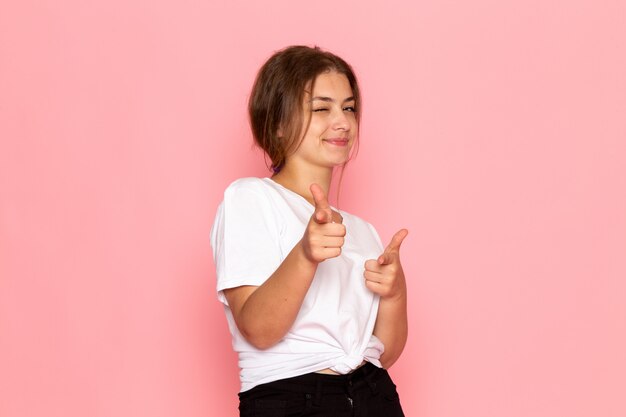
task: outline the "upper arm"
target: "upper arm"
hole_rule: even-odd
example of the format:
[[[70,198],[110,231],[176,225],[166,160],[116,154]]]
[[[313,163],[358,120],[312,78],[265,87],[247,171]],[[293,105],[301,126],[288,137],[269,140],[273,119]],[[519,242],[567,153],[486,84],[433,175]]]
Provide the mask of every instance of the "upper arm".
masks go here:
[[[280,242],[279,218],[272,200],[254,180],[237,181],[227,188],[223,201],[218,210],[211,234],[211,240],[216,267],[218,300],[230,306],[236,317],[253,289],[265,282],[282,262],[282,252]]]

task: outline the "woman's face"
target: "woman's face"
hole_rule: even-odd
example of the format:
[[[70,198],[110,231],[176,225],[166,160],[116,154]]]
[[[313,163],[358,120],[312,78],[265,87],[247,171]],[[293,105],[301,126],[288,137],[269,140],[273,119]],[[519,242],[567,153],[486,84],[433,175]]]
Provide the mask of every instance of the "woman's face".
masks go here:
[[[304,98],[304,125],[303,130],[306,129],[300,145],[296,151],[287,158],[287,163],[296,163],[310,166],[331,167],[341,165],[348,160],[350,151],[357,136],[357,121],[353,93],[346,75],[334,71],[330,71],[318,75],[315,81],[313,91],[306,91]],[[307,129],[307,120],[310,115],[310,122]]]

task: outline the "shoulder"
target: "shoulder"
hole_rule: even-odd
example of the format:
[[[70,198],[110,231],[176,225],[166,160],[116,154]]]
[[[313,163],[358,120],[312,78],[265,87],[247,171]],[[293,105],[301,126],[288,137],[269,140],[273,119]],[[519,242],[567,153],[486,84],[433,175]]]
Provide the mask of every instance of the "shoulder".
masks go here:
[[[263,199],[268,199],[269,195],[268,193],[269,188],[264,179],[256,177],[245,177],[243,178],[239,178],[228,185],[224,192],[224,199],[227,200],[242,198],[248,200],[252,198]]]
[[[243,177],[235,180],[228,185],[225,192],[234,192],[242,190],[245,191],[258,191],[265,190],[266,186],[262,178],[254,177]]]
[[[233,210],[234,207],[244,212],[248,212],[254,209],[258,209],[270,212],[276,211],[277,204],[273,189],[263,178],[253,177],[240,178],[232,182],[224,191],[224,203],[228,210]]]

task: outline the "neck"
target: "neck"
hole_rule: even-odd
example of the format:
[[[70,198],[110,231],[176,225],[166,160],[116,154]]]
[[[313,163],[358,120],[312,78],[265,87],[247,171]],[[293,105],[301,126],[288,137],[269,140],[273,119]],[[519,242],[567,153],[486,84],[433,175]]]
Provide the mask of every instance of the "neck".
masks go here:
[[[316,183],[323,189],[326,195],[329,195],[329,191],[332,178],[332,168],[321,167],[309,168],[305,170],[301,169],[296,170],[291,164],[285,164],[279,173],[272,176],[272,180],[302,196],[314,206],[314,201],[310,191],[311,184]]]

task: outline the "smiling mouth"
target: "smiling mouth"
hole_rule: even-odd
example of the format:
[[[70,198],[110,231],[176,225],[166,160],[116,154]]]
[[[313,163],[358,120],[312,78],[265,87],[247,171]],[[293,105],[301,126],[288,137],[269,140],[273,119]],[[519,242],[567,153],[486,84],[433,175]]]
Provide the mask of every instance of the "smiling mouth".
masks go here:
[[[347,138],[345,139],[324,139],[324,141],[329,143],[330,144],[338,146],[345,146],[348,144],[349,140]]]

